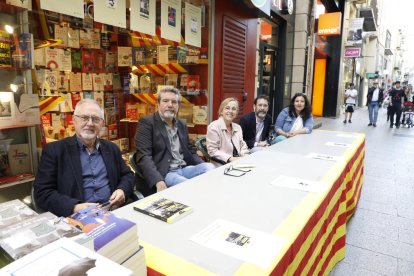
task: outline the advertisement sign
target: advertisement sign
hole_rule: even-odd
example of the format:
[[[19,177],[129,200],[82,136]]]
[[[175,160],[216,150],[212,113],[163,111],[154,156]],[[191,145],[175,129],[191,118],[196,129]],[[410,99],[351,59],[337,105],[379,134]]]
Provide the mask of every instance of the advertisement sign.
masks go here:
[[[353,18],[349,19],[349,26],[348,30],[347,41],[348,43],[357,44],[362,44],[362,35],[364,18]]]
[[[126,28],[126,0],[103,0],[99,1],[94,1],[94,20],[98,22],[123,28]]]
[[[335,13],[330,13],[322,14],[319,16],[318,23],[318,35],[331,36],[336,35],[340,35],[341,33],[341,23],[342,13],[340,12],[333,12]]]
[[[361,55],[361,48],[356,47],[354,48],[345,48],[345,55],[343,56],[350,58],[356,57],[360,57]]]
[[[201,47],[201,8],[190,4],[189,3],[185,3],[185,14],[186,18],[185,23],[185,38],[186,44],[191,45],[197,47]]]

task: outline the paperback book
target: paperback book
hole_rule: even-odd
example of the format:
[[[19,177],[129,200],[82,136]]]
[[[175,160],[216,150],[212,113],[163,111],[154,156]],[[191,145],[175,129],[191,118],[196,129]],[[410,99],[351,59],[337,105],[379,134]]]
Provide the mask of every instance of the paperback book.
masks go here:
[[[14,200],[8,201],[0,204],[0,230],[11,225],[28,219],[37,215],[38,214],[21,201],[17,199]]]
[[[189,214],[193,211],[193,207],[171,200],[154,196],[147,199],[143,199],[139,201],[133,206],[134,210],[140,212],[168,223],[172,223],[181,218]]]

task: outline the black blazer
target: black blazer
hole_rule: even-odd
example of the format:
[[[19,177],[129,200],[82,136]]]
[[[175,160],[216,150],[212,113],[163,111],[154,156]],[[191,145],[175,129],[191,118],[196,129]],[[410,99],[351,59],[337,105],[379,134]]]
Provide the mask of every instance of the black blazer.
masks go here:
[[[243,116],[240,120],[240,125],[242,129],[243,134],[243,138],[249,148],[253,148],[254,146],[256,134],[256,117],[254,111]],[[261,136],[260,141],[264,141],[268,139],[271,122],[271,117],[267,114],[264,121],[264,127]]]
[[[138,167],[137,176],[137,187],[139,191],[145,195],[148,195],[156,192],[155,184],[160,181],[164,181],[165,177],[169,171],[170,163],[172,158],[171,147],[166,128],[164,123],[161,119],[159,113],[155,113],[140,119],[138,123],[138,128],[136,133],[135,142],[137,152],[136,155],[136,162]],[[179,137],[181,150],[187,165],[196,165],[203,162],[196,152],[195,148],[189,141],[187,126],[183,121],[176,119],[177,131]]]
[[[370,87],[367,94],[367,104],[371,102],[372,100],[373,94],[376,88],[377,87]],[[383,101],[383,89],[379,88],[378,87],[379,91],[378,100],[379,105],[381,105]]]
[[[76,204],[84,202],[84,195],[80,154],[76,135],[54,142],[50,143],[44,146],[40,162],[34,184],[34,195],[37,203],[43,210],[51,212],[58,216],[66,217],[72,214],[73,209]],[[134,175],[130,168],[125,164],[119,149],[114,143],[100,139],[100,149],[107,171],[111,192],[117,189],[123,189],[126,198],[130,197],[133,191],[134,183]]]

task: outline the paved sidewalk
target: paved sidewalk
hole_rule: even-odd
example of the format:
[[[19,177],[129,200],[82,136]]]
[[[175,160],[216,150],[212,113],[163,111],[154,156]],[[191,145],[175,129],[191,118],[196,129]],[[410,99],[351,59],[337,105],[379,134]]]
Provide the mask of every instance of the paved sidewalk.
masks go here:
[[[364,180],[361,197],[355,214],[348,223],[346,243],[346,258],[336,265],[330,274],[331,276],[406,275],[414,275],[414,129],[410,128],[390,129],[386,117],[386,111],[381,108],[377,127],[368,127],[368,112],[366,108],[360,108],[355,113],[351,124],[343,124],[343,114],[340,118],[334,119],[322,118],[322,129],[343,131],[362,132],[366,134],[366,146],[364,175]]]

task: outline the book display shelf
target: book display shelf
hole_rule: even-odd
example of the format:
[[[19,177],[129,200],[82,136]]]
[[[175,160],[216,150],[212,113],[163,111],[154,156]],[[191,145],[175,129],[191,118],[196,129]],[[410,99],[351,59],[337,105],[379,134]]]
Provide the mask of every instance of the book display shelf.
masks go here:
[[[0,18],[2,23],[0,27],[0,190],[0,202],[16,198],[22,198],[30,193],[31,184],[34,179],[34,170],[37,166],[36,143],[36,137],[35,126],[40,123],[38,97],[32,93],[32,81],[31,70],[33,66],[32,62],[33,44],[32,36],[29,32],[28,23],[28,13],[26,9],[0,2]]]

